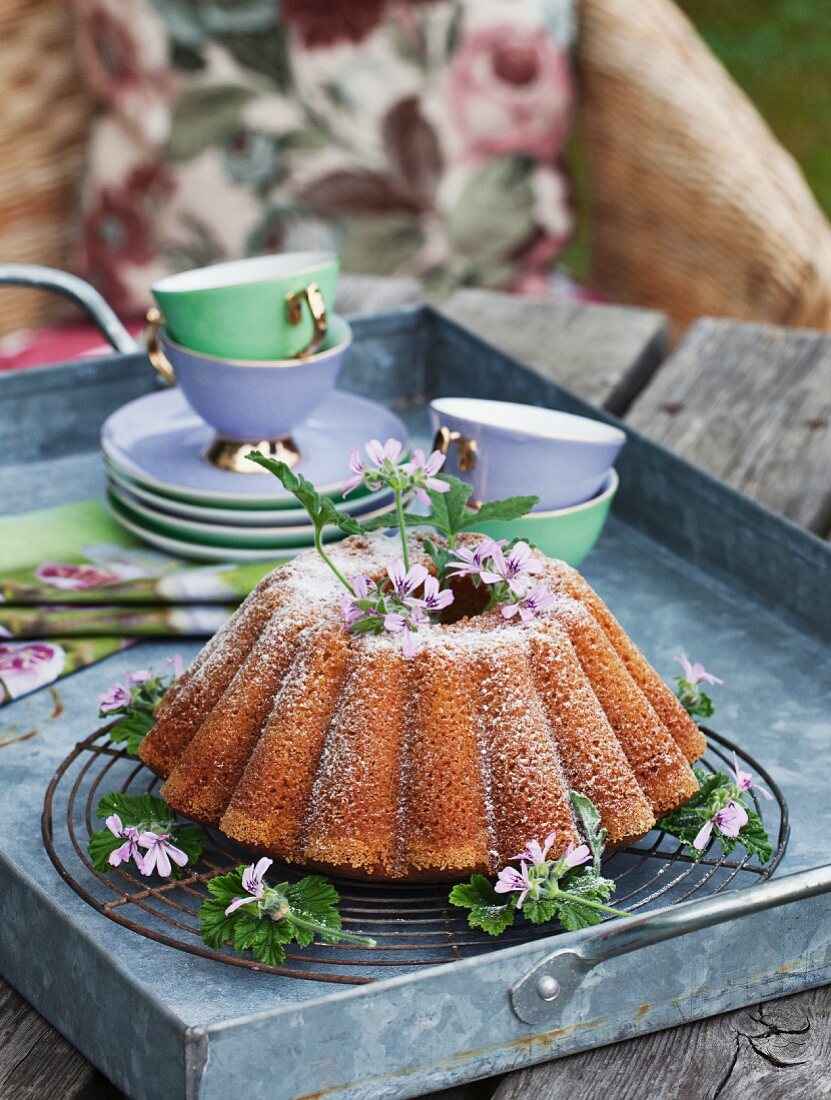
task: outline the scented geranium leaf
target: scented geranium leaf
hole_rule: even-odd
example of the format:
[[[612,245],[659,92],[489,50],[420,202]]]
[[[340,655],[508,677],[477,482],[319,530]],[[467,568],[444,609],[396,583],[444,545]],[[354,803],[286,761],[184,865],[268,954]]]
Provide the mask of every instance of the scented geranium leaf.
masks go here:
[[[279,922],[272,922],[264,920],[260,920],[257,934],[251,948],[252,953],[257,960],[267,966],[278,967],[282,965],[285,960],[286,954],[282,943],[289,942],[279,938]]]
[[[762,863],[766,863],[772,856],[773,848],[760,816],[755,810],[748,810],[748,823],[739,831],[738,840],[745,848],[750,855],[756,855]]]
[[[539,502],[539,496],[517,496],[483,503],[477,511],[466,510],[459,530],[475,529],[479,524],[489,521],[512,521],[520,518],[530,513]]]
[[[305,509],[318,532],[326,525],[335,525],[348,534],[361,534],[363,530],[362,526],[350,516],[338,511],[330,499],[319,494],[312,483],[301,475],[296,473],[284,462],[269,458],[256,451],[252,451],[245,456],[274,474],[286,490],[292,494]]]
[[[100,819],[105,819],[113,814],[118,815],[125,827],[143,825],[148,825],[152,822],[163,825],[175,827],[174,815],[164,800],[148,793],[136,795],[128,795],[121,792],[111,792],[101,797],[95,815]]]
[[[600,827],[601,820],[599,811],[592,801],[586,796],[572,789],[570,793],[570,799],[573,810],[581,827],[582,834],[592,853],[594,872],[599,874],[601,856],[605,845],[606,830]]]
[[[534,924],[540,924],[549,922],[554,917],[557,910],[557,900],[553,898],[535,900],[528,896],[525,901],[521,911],[528,921]]]
[[[217,949],[222,947],[226,943],[234,939],[236,921],[234,913],[230,916],[225,916],[225,910],[233,898],[226,901],[216,897],[209,897],[202,904],[198,913],[200,921],[200,932],[202,940],[207,946]]]
[[[563,899],[556,899],[556,917],[565,931],[577,931],[600,923],[603,919],[603,913],[596,909],[581,905],[577,903]]]
[[[476,515],[477,513],[468,513],[466,506],[472,492],[472,486],[451,475],[440,475],[439,479],[450,485],[450,490],[444,493],[428,490],[431,506],[431,513],[423,520],[451,540],[464,528],[466,515]]]
[[[100,873],[106,873],[110,871],[111,867],[108,861],[111,854],[124,844],[124,838],[118,837],[108,829],[95,830],[90,836],[88,843],[88,853],[95,869]]]
[[[152,713],[134,708],[129,708],[124,718],[117,722],[109,731],[110,741],[115,744],[125,744],[128,753],[136,755],[145,736],[154,727],[155,719]]]
[[[337,908],[340,897],[334,887],[321,876],[308,876],[285,888],[284,892],[291,909],[287,919],[295,928],[295,936],[298,943],[311,942],[316,931],[311,930],[306,940],[305,933],[310,931],[299,923],[304,918],[324,927],[318,930],[318,934],[325,940],[329,940],[324,929],[339,932],[341,928],[341,918]]]
[[[469,882],[454,886],[448,898],[452,904],[468,910],[468,923],[475,928],[479,928],[493,936],[497,936],[513,925],[516,911],[514,898],[510,897],[506,901],[497,894],[492,884],[482,874],[473,874]]]

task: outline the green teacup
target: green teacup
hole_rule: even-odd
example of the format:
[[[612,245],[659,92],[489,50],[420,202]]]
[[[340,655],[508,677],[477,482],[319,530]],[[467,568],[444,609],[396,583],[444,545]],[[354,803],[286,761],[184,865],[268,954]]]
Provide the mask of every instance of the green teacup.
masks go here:
[[[511,522],[491,521],[483,523],[474,529],[495,539],[523,538],[534,544],[548,556],[560,559],[575,567],[579,566],[597,542],[608,516],[619,483],[616,471],[611,469],[599,494],[589,501],[573,506],[545,512],[533,512],[519,520]]]
[[[229,262],[167,276],[151,287],[171,339],[186,348],[203,354],[238,359],[289,359],[313,353],[322,345],[334,304],[339,265],[336,255],[328,252],[295,252]]]

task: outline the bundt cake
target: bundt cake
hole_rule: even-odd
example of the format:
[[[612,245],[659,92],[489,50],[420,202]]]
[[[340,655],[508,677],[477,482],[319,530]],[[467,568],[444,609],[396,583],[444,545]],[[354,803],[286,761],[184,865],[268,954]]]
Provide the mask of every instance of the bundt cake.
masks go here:
[[[168,693],[141,748],[141,759],[165,781],[161,792],[173,810],[220,830],[252,851],[346,876],[396,880],[462,879],[475,870],[493,874],[532,839],[556,832],[559,849],[579,840],[569,801],[569,788],[583,792],[596,803],[612,846],[646,835],[657,819],[689,799],[699,787],[690,766],[706,748],[701,733],[598,597],[574,569],[538,554],[555,601],[532,621],[506,620],[497,609],[477,613],[475,587],[455,584],[456,600],[440,625],[418,632],[415,655],[407,660],[395,636],[347,633],[341,615],[342,587],[318,555],[310,550],[265,578]],[[381,535],[350,537],[330,554],[345,575],[379,577],[400,551],[398,540]],[[415,539],[409,555],[436,571]]]

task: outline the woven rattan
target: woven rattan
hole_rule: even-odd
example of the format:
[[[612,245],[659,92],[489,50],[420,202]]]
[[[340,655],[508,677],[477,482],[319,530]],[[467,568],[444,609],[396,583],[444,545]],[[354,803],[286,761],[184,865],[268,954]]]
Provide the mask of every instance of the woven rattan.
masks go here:
[[[346,930],[365,933],[378,941],[376,947],[314,944],[307,949],[289,948],[284,967],[270,968],[228,948],[219,951],[204,946],[199,935],[198,908],[207,895],[206,881],[227,872],[250,858],[219,834],[211,833],[212,845],[192,874],[177,882],[143,878],[123,866],[103,875],[94,869],[86,852],[89,833],[102,825],[93,815],[100,796],[114,789],[133,794],[156,790],[159,780],[141,764],[110,744],[105,729],[79,742],[60,766],[47,791],[43,816],[43,839],[50,858],[65,882],[101,914],[143,937],[222,963],[302,979],[359,985],[401,970],[447,963],[485,951],[552,935],[551,926],[534,927],[522,921],[496,940],[468,926],[463,911],[447,903],[448,887],[380,884],[332,879],[341,896],[341,910]],[[729,858],[710,853],[694,862],[674,839],[656,830],[639,844],[616,851],[604,859],[604,872],[618,882],[614,904],[631,912],[761,882],[772,875],[784,853],[788,837],[788,813],[780,790],[762,767],[743,752],[738,757],[775,795],[772,803],[753,798],[774,844],[774,857],[764,866],[742,854]],[[702,764],[710,770],[723,770],[731,761],[732,744],[708,729],[708,751]],[[274,866],[269,880],[296,879],[302,872],[292,868]]]
[[[657,307],[670,315],[677,333],[694,317],[708,315],[831,328],[831,231],[796,165],[671,0],[580,0],[581,37],[578,49],[582,133],[588,161],[593,284],[615,300]],[[93,106],[83,90],[74,54],[70,4],[63,0],[0,0],[0,40],[4,52],[0,78],[4,125],[0,140],[0,259],[66,266],[77,225],[74,215],[83,141]],[[60,309],[52,300],[26,292],[5,291],[0,299],[0,335],[36,324]]]

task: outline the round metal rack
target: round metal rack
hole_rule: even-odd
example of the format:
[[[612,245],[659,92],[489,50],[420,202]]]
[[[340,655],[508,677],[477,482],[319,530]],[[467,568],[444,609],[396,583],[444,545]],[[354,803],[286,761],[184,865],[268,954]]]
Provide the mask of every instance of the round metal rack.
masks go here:
[[[228,965],[309,980],[351,984],[365,983],[415,968],[442,964],[492,950],[557,934],[556,926],[534,926],[522,921],[496,939],[468,926],[465,912],[448,903],[449,886],[375,883],[330,878],[341,896],[340,909],[345,930],[371,935],[377,946],[314,944],[302,949],[288,947],[284,966],[271,968],[230,949],[212,950],[201,941],[197,913],[208,894],[206,882],[251,859],[218,832],[211,832],[211,845],[191,874],[178,881],[143,878],[123,865],[104,875],[95,870],[87,853],[88,836],[102,824],[94,816],[100,796],[114,790],[133,794],[156,791],[160,781],[135,758],[109,744],[107,730],[99,730],[77,744],[58,769],[46,792],[42,823],[43,840],[50,858],[63,880],[102,915],[151,940]],[[604,859],[603,872],[618,883],[613,905],[632,913],[763,881],[771,876],[784,855],[789,832],[787,807],[777,785],[761,765],[719,734],[705,728],[709,748],[701,764],[710,771],[727,770],[735,750],[742,765],[767,786],[775,798],[763,802],[750,792],[774,846],[773,856],[764,867],[737,847],[731,858],[724,857],[717,843],[699,860],[693,860],[678,841],[657,829],[637,844],[613,851]],[[274,865],[268,877],[273,882],[300,878],[302,870]]]

